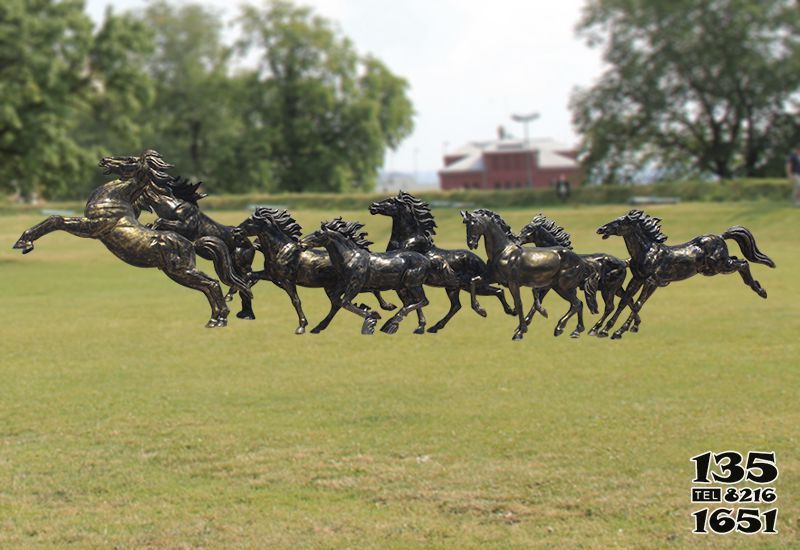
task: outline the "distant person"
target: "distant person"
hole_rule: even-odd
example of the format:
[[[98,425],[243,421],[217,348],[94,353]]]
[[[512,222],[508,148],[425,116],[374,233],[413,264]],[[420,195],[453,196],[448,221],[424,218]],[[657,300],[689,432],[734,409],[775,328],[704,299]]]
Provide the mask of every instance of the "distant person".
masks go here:
[[[555,188],[557,196],[562,202],[566,202],[569,198],[570,194],[570,184],[566,177],[562,174],[556,182],[555,184]]]
[[[788,158],[786,166],[787,176],[793,184],[793,197],[795,207],[800,207],[800,145],[797,145]]]

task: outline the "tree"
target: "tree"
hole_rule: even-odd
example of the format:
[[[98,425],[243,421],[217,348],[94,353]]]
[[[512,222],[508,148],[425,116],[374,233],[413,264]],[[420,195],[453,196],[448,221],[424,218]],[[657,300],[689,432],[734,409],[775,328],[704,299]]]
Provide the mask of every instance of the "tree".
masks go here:
[[[597,84],[574,94],[571,103],[575,125],[582,135],[590,177],[614,182],[647,164],[728,178],[734,175],[752,176],[762,174],[770,159],[789,146],[777,140],[793,133],[791,118],[797,111],[796,97],[800,86],[800,13],[794,0],[675,0],[667,3],[642,0],[590,0],[577,30],[592,46],[604,46],[604,60],[610,65]]]
[[[91,20],[84,14],[82,0],[43,0],[36,2],[24,0],[9,0],[0,4],[0,190],[16,192],[26,198],[38,190],[49,196],[74,196],[91,187],[98,157],[109,152],[97,144],[116,141],[130,143],[129,134],[135,133],[130,123],[137,110],[149,97],[147,81],[136,68],[140,62],[136,55],[147,50],[146,32],[135,25],[116,18],[109,12],[102,28],[94,36]]]
[[[270,140],[273,172],[278,189],[287,191],[368,189],[372,187],[386,147],[395,147],[412,129],[412,108],[405,94],[408,85],[373,57],[360,58],[350,41],[341,35],[331,22],[315,14],[308,8],[295,6],[287,1],[268,1],[264,9],[245,5],[240,21],[244,35],[239,43],[240,53],[247,58],[255,50],[258,54],[258,67],[251,77],[251,84],[256,90],[250,96],[249,119],[253,124],[252,140]]]

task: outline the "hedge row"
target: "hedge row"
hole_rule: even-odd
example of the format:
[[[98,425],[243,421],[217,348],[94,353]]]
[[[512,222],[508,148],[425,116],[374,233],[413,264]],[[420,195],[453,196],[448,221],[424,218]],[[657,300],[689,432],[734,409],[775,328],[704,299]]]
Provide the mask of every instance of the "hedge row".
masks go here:
[[[567,203],[574,204],[616,204],[627,203],[635,197],[677,198],[684,201],[714,202],[759,200],[781,202],[788,202],[791,195],[791,184],[785,180],[732,180],[717,182],[688,181],[661,183],[644,186],[613,185],[599,186],[585,186],[574,189]],[[299,193],[295,194],[250,194],[209,196],[201,202],[205,210],[248,210],[254,205],[273,206],[300,209],[319,209],[332,211],[361,210],[367,207],[370,202],[385,197],[386,193],[358,194],[340,194]],[[414,194],[436,206],[503,208],[549,206],[560,204],[553,189],[521,189],[511,190],[481,191],[477,190],[420,192]],[[45,205],[21,205],[8,202],[0,205],[0,212],[38,212],[44,208],[82,211],[83,203],[77,202],[49,203]]]

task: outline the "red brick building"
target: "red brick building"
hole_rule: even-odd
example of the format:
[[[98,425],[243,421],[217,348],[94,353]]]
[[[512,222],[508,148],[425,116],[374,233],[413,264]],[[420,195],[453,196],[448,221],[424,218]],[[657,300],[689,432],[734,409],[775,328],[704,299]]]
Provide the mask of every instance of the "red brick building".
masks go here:
[[[439,171],[440,186],[442,190],[469,189],[510,189],[530,187],[549,187],[562,176],[574,187],[582,181],[583,173],[580,164],[576,161],[577,151],[570,147],[547,139],[532,139],[527,141],[516,139],[504,139],[492,141],[473,142],[445,155],[444,159],[445,167]]]

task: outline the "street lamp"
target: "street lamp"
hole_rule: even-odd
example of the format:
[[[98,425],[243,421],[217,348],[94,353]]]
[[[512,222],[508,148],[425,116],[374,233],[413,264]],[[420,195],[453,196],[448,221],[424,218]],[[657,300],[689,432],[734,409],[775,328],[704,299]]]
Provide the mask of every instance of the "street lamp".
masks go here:
[[[516,122],[523,123],[525,145],[529,145],[529,140],[528,127],[529,123],[539,118],[539,113],[535,112],[527,114],[512,114],[511,118]],[[532,176],[531,157],[532,151],[526,151],[527,177],[527,187],[532,187]]]

